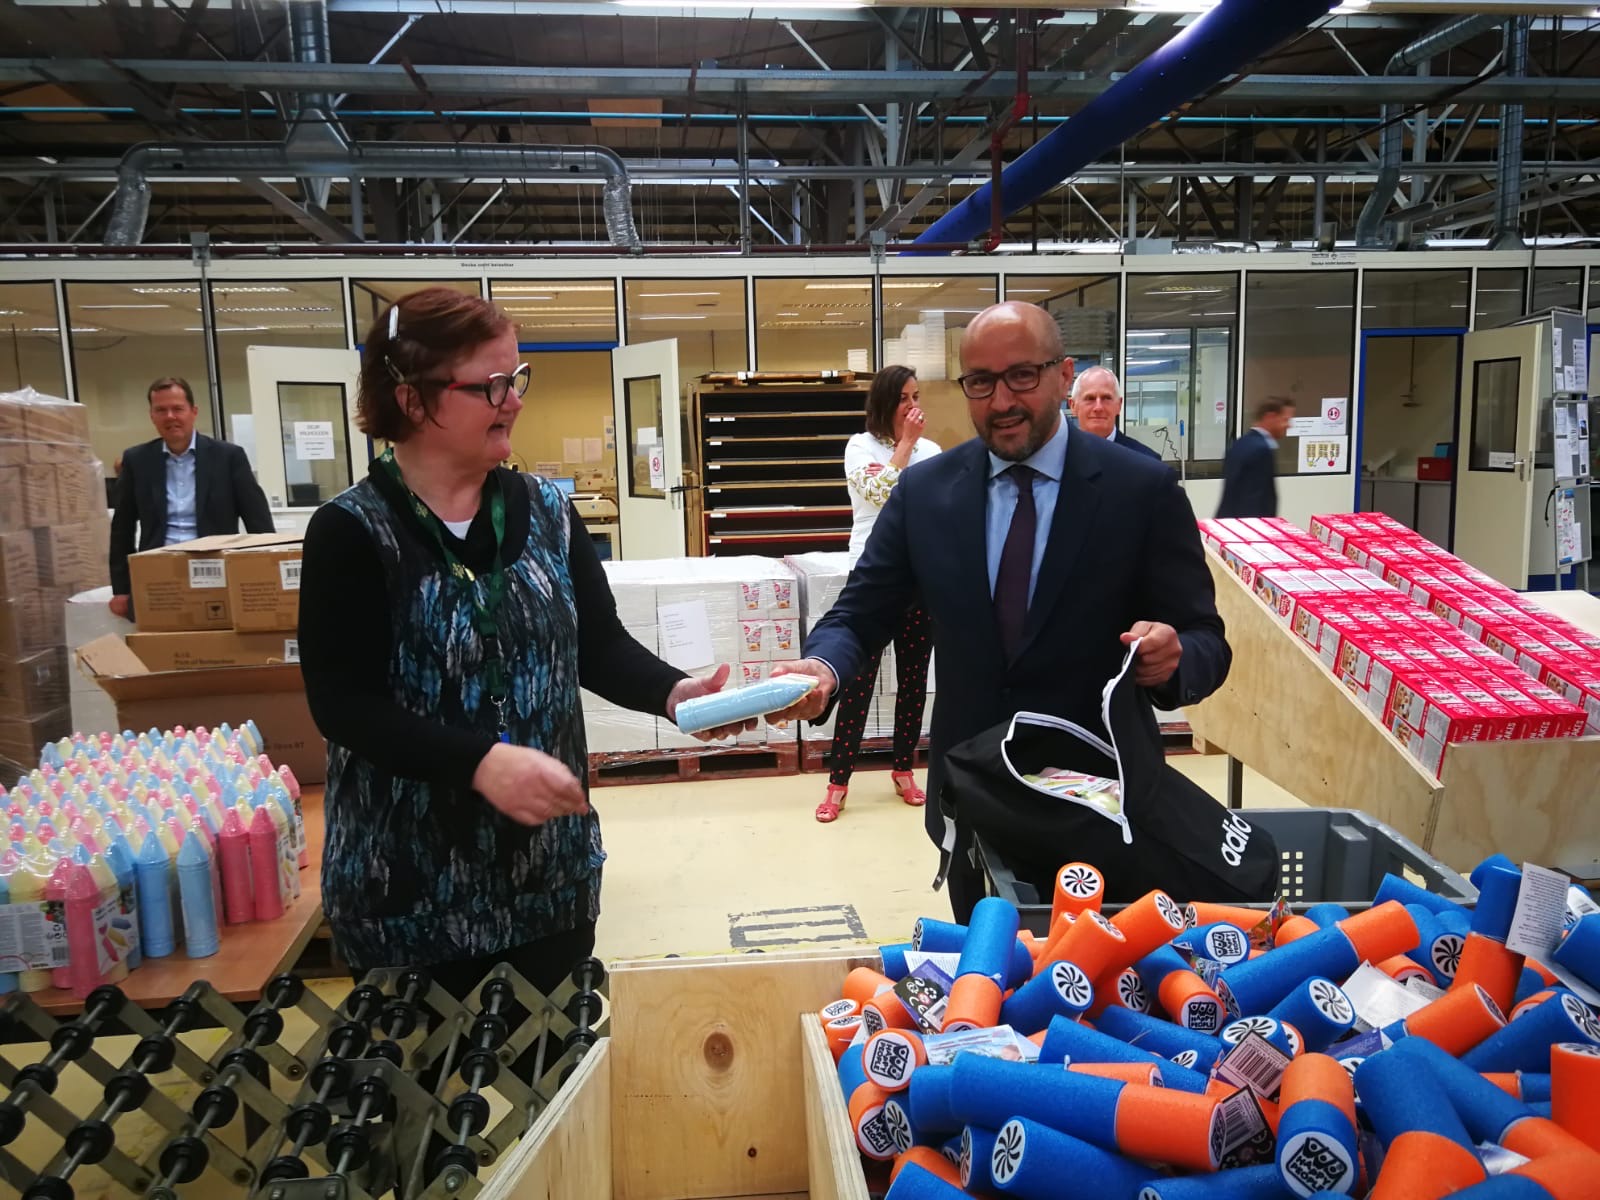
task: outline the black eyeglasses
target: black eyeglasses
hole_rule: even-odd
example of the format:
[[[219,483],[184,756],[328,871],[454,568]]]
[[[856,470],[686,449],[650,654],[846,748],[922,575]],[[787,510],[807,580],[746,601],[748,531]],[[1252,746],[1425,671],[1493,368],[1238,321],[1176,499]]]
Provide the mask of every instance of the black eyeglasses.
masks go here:
[[[421,380],[447,390],[454,390],[475,394],[497,409],[503,406],[507,396],[513,391],[519,398],[525,394],[531,379],[531,368],[529,364],[520,364],[512,374],[498,373],[492,374],[484,382],[476,383],[431,379]]]
[[[1040,385],[1045,370],[1063,362],[1064,358],[1058,357],[1044,362],[1013,364],[1001,372],[978,371],[961,375],[956,381],[969,399],[977,400],[990,398],[994,394],[998,382],[1003,379],[1008,389],[1014,393],[1032,392]]]

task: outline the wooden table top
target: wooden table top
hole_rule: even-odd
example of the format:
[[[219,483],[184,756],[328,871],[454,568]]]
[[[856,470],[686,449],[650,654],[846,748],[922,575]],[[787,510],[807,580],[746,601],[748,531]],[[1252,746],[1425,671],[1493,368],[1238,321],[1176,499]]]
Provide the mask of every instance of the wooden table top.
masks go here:
[[[301,895],[282,917],[272,921],[223,926],[218,953],[202,959],[188,958],[181,944],[173,955],[148,960],[118,984],[130,1001],[144,1009],[161,1009],[183,994],[195,981],[206,980],[227,1000],[248,1002],[259,998],[268,980],[293,966],[322,920],[320,873],[324,837],[323,790],[319,787],[303,789],[302,800],[309,864],[300,871]],[[70,1016],[82,1011],[84,1002],[65,989],[51,989],[29,995],[42,1010],[54,1016]]]

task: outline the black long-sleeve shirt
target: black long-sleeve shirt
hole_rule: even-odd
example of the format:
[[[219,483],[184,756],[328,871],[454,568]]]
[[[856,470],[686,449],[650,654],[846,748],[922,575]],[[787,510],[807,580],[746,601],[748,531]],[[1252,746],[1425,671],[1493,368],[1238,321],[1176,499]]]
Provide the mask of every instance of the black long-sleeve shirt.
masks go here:
[[[393,649],[385,577],[376,546],[356,515],[331,503],[314,513],[304,540],[299,632],[302,667],[310,710],[324,736],[397,776],[466,786],[496,739],[479,731],[454,728],[419,716],[395,702],[388,681]],[[581,686],[620,706],[663,716],[669,691],[684,676],[634,639],[622,626],[601,562],[577,512],[568,508],[571,533],[568,558],[579,624],[579,669]],[[500,555],[503,567],[516,561],[529,535],[531,511],[526,487],[501,468],[486,477],[484,498],[464,540],[442,531],[454,555],[474,573],[489,570],[495,553],[488,501],[492,488],[500,488],[506,498],[506,527]],[[407,503],[403,492],[385,472],[374,469],[371,478],[411,532],[437,554],[437,545]]]

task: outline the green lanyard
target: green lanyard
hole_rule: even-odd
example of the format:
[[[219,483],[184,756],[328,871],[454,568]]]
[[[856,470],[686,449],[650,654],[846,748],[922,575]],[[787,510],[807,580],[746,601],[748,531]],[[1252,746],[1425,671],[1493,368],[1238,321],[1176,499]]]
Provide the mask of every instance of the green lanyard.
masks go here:
[[[433,537],[453,577],[467,585],[472,594],[474,627],[484,646],[483,678],[486,692],[495,709],[500,741],[510,741],[505,716],[505,705],[508,693],[503,656],[500,652],[497,613],[505,593],[506,577],[501,560],[505,533],[506,507],[502,489],[497,485],[490,496],[489,508],[495,543],[493,562],[482,588],[478,587],[478,576],[453,553],[444,537],[445,529],[440,519],[405,484],[391,446],[376,461],[404,491],[418,520]]]

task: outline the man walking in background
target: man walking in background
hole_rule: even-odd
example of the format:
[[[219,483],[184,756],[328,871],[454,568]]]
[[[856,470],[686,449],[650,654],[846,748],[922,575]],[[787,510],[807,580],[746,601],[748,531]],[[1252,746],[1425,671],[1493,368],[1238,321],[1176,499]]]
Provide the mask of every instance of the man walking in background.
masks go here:
[[[1233,442],[1225,456],[1223,494],[1215,515],[1219,518],[1254,517],[1272,517],[1277,515],[1277,500],[1275,484],[1275,454],[1280,440],[1286,436],[1294,413],[1293,401],[1269,396],[1256,405],[1254,426]]]
[[[110,534],[111,611],[122,617],[131,617],[128,557],[134,553],[211,535],[237,533],[241,519],[248,533],[275,532],[267,498],[255,478],[243,448],[196,433],[198,411],[190,384],[180,377],[165,377],[152,383],[147,392],[150,419],[159,437],[126,450],[121,457]]]

